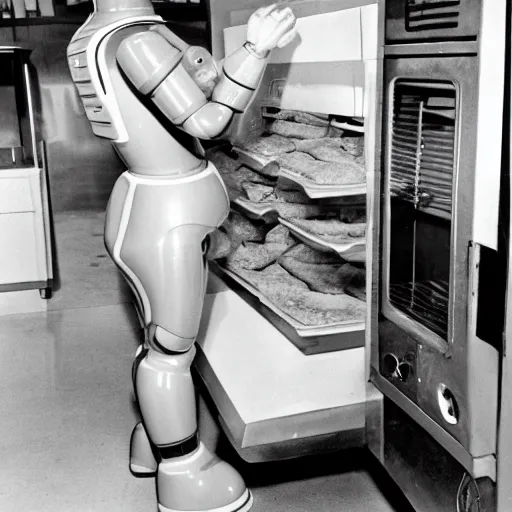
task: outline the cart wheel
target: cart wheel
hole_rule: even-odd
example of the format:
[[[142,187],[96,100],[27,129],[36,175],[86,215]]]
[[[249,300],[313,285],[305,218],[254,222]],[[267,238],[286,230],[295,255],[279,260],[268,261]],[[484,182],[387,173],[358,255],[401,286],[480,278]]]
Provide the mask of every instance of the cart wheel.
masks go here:
[[[52,297],[52,289],[49,287],[45,287],[47,288],[40,289],[40,295],[42,299],[51,299]]]

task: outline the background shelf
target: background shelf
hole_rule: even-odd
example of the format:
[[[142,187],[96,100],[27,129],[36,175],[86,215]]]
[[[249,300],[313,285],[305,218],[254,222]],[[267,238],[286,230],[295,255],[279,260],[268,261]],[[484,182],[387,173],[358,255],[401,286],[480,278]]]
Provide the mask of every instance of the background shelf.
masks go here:
[[[20,27],[44,25],[75,24],[79,25],[85,22],[88,16],[93,11],[93,2],[87,2],[73,6],[68,6],[57,1],[54,6],[56,15],[47,17],[43,16],[31,18],[0,18],[0,27]],[[206,6],[202,3],[185,3],[163,2],[153,2],[156,14],[162,16],[163,19],[170,22],[191,22],[195,25],[201,21],[201,29],[204,30],[204,23],[207,18]]]

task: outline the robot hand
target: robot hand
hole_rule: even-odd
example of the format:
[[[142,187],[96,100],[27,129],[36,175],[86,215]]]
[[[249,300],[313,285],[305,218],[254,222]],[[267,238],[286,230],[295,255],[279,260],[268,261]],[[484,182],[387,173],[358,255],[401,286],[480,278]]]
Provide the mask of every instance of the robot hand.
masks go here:
[[[275,48],[282,48],[292,41],[296,34],[295,25],[296,19],[293,13],[289,7],[282,8],[278,8],[276,4],[258,9],[250,18],[248,22],[247,37],[247,45],[251,51],[261,58],[266,57],[271,50]]]

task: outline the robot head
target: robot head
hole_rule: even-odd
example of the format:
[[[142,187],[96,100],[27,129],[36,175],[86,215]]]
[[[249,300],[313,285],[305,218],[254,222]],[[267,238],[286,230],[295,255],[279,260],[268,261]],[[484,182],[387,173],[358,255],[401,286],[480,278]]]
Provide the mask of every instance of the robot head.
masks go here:
[[[182,63],[188,73],[203,92],[207,98],[210,98],[218,79],[218,71],[214,60],[210,53],[204,48],[197,46],[192,46],[184,53]]]

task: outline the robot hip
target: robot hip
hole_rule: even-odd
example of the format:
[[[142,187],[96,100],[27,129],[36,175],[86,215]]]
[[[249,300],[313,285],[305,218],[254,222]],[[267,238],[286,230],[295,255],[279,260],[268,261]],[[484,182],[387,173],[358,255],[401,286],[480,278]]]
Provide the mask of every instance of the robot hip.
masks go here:
[[[105,239],[107,247],[111,252],[119,238],[135,238],[135,243],[140,244],[156,242],[170,231],[185,225],[205,227],[208,233],[212,231],[223,223],[229,212],[229,199],[222,178],[210,162],[205,170],[191,176],[172,178],[137,176],[127,171],[118,178],[109,201],[105,230]]]

